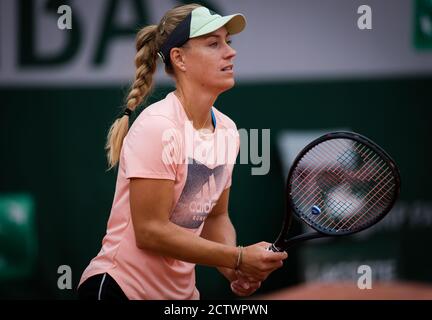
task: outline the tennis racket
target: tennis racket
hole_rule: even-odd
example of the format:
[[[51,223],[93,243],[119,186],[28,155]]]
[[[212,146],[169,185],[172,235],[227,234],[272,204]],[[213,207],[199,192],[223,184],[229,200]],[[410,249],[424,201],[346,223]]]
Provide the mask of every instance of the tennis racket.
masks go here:
[[[370,227],[378,222],[390,211],[399,195],[400,191],[400,176],[398,168],[390,156],[380,147],[369,139],[359,134],[348,132],[333,132],[324,135],[313,141],[302,150],[295,159],[288,174],[286,186],[286,208],[285,217],[282,229],[278,237],[269,249],[273,251],[283,251],[301,242],[312,239],[325,237],[349,235],[363,230]],[[299,235],[288,239],[293,214],[299,220],[304,222],[316,231]]]

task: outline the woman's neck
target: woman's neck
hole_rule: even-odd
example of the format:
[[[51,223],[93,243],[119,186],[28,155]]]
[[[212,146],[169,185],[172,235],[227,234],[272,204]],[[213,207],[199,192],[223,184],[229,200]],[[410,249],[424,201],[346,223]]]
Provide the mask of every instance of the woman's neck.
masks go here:
[[[196,129],[208,129],[212,130],[213,126],[211,116],[211,109],[213,105],[217,98],[217,95],[211,94],[202,90],[197,89],[185,86],[177,86],[177,88],[174,92],[180,101],[183,106],[186,110],[186,114],[188,114],[189,120],[193,121],[193,124]]]

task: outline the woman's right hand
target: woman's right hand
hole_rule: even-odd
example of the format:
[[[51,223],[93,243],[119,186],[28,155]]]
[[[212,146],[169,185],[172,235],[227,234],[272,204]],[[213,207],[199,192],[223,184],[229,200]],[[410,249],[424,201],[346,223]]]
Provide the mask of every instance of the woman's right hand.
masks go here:
[[[289,255],[285,252],[274,252],[267,249],[271,246],[271,243],[265,242],[261,242],[256,244],[249,246],[243,248],[242,259],[239,267],[238,268],[242,273],[246,277],[252,281],[259,282],[265,280],[271,272],[283,266],[283,262]]]

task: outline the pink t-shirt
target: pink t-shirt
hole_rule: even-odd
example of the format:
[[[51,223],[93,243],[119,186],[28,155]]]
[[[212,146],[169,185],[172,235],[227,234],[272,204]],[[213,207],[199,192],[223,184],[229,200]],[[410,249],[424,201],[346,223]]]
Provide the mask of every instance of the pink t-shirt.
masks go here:
[[[199,293],[195,286],[195,264],[155,254],[137,247],[131,217],[129,198],[129,179],[134,177],[143,178],[170,179],[174,181],[174,191],[173,208],[170,214],[170,221],[196,234],[200,234],[206,217],[216,203],[223,191],[230,187],[233,167],[239,150],[239,137],[235,123],[225,115],[212,107],[217,126],[213,133],[208,132],[204,135],[194,129],[176,95],[172,91],[162,100],[147,107],[135,120],[124,140],[121,152],[115,194],[106,232],[100,252],[90,263],[81,277],[80,284],[89,277],[101,273],[109,273],[116,281],[129,299],[199,299]]]

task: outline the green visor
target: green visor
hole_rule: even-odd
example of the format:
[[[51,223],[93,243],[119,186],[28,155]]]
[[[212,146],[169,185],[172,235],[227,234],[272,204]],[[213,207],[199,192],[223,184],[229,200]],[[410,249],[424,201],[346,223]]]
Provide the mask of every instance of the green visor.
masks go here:
[[[171,33],[163,44],[158,52],[158,55],[166,65],[170,65],[170,52],[172,48],[181,46],[191,38],[193,38],[208,34],[224,26],[225,26],[229,34],[235,34],[240,32],[246,27],[246,18],[241,14],[235,14],[226,16],[222,16],[212,11],[205,7],[199,7],[191,11],[191,12]]]

